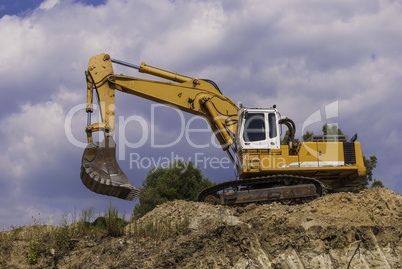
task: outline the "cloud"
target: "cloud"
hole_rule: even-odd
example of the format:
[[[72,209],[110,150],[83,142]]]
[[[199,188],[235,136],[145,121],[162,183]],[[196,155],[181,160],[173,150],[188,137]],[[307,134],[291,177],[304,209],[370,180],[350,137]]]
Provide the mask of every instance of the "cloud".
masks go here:
[[[47,186],[40,186],[41,182],[44,185],[55,186],[63,183],[58,182],[60,173],[68,167],[63,167],[64,163],[68,162],[69,156],[73,151],[70,144],[66,138],[64,129],[65,113],[61,105],[58,101],[67,99],[63,92],[59,96],[55,96],[55,101],[48,101],[36,104],[27,103],[21,106],[18,112],[3,118],[0,123],[3,127],[0,132],[2,138],[0,142],[3,153],[0,157],[0,169],[9,187],[8,195],[11,195],[16,198],[29,194],[34,196],[37,189],[47,189]],[[34,190],[29,188],[34,185]]]
[[[48,10],[52,8],[61,2],[58,0],[47,0],[43,2],[42,2],[39,7],[39,9],[41,9]]]
[[[4,176],[0,181],[1,202],[13,208],[13,204],[4,201],[14,201],[18,210],[0,211],[1,218],[23,223],[30,220],[19,218],[18,214],[32,214],[19,210],[28,204],[32,207],[29,211],[41,210],[42,217],[46,219],[45,212],[62,212],[77,201],[84,206],[104,206],[105,197],[93,194],[82,185],[78,176],[82,149],[74,146],[67,139],[64,128],[65,117],[72,108],[85,102],[86,86],[84,74],[90,57],[103,52],[110,53],[111,57],[138,64],[142,62],[191,76],[214,80],[228,97],[249,107],[268,107],[276,104],[283,115],[294,119],[299,130],[307,118],[316,111],[335,101],[339,103],[338,125],[350,136],[357,132],[366,156],[376,154],[379,162],[373,176],[383,180],[386,186],[402,193],[400,181],[402,172],[398,165],[402,160],[397,148],[402,111],[399,101],[402,97],[401,86],[401,40],[402,6],[398,1],[371,0],[362,5],[360,1],[303,1],[287,0],[278,2],[229,0],[219,1],[170,1],[166,0],[108,1],[95,6],[75,1],[46,0],[38,7],[23,15],[5,15],[0,18],[1,51],[0,60],[0,86],[3,103],[0,107],[1,140],[0,145],[5,153],[0,158],[0,170]],[[137,187],[148,171],[129,169],[129,154],[134,152],[149,157],[169,156],[173,152],[185,158],[194,158],[194,151],[185,139],[169,149],[151,149],[149,136],[147,143],[139,149],[126,149],[126,161],[119,163]],[[137,114],[150,122],[152,102],[120,93],[116,93],[117,116],[129,117]],[[177,136],[181,118],[169,109],[158,114],[155,128],[157,143],[173,141]],[[78,141],[85,142],[86,114],[80,109],[71,120],[71,132]],[[233,170],[203,169],[206,175],[218,182],[233,178]],[[133,123],[128,125],[125,135],[132,143],[141,136],[138,126]],[[225,157],[221,150],[211,147],[196,151],[209,156]],[[126,68],[116,67],[116,73],[149,78],[150,77]],[[192,140],[201,144],[210,141],[210,134],[202,134]],[[117,205],[130,212],[134,204],[116,201]],[[185,123],[189,122],[191,116],[185,116]],[[205,128],[201,120],[198,125]]]

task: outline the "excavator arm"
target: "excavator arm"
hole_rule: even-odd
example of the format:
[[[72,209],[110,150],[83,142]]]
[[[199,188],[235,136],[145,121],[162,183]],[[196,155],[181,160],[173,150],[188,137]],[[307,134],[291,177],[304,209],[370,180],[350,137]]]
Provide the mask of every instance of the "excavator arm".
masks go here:
[[[238,107],[228,98],[222,94],[217,86],[211,81],[189,77],[158,68],[149,66],[144,63],[138,66],[110,58],[109,54],[101,54],[91,58],[86,72],[87,84],[87,102],[86,111],[88,115],[88,120],[86,131],[89,144],[84,152],[81,169],[81,178],[85,186],[96,193],[112,196],[128,200],[135,200],[138,196],[139,190],[131,185],[129,180],[117,163],[115,155],[116,145],[113,139],[115,124],[115,90],[138,96],[155,102],[165,104],[186,112],[203,117],[206,119],[220,144],[235,164],[234,157],[229,149],[233,147],[238,119]],[[148,80],[122,75],[114,74],[112,62],[137,69],[139,72],[169,80],[165,81]],[[98,96],[101,122],[91,124],[91,114],[93,110],[93,102],[94,90]],[[92,134],[101,130],[105,137],[102,143],[93,141]]]

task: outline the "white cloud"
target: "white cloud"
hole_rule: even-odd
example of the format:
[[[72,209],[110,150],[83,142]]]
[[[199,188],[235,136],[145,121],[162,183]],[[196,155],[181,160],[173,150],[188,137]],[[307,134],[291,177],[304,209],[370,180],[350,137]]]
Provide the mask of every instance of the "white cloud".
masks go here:
[[[16,184],[28,179],[36,167],[44,167],[58,160],[57,156],[60,150],[59,146],[60,144],[59,140],[64,136],[64,131],[61,124],[64,122],[64,112],[59,104],[52,102],[40,103],[42,104],[33,105],[28,103],[21,107],[20,113],[11,115],[0,121],[3,127],[1,131],[2,139],[0,143],[4,153],[0,158],[0,162],[1,170],[6,171],[7,178],[13,178]]]
[[[46,0],[40,4],[39,8],[42,9],[47,10],[51,9],[55,6],[60,3],[60,0]]]

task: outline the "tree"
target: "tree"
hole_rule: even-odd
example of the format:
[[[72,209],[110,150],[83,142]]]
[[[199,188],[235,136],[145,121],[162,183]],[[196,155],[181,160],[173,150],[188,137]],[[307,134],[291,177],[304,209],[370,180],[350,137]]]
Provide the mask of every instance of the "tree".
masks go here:
[[[373,184],[372,182],[371,188],[384,188],[384,186],[381,180],[374,179]]]
[[[286,145],[290,142],[288,141],[289,139],[289,135],[290,133],[288,129],[285,133],[285,134],[282,140],[281,141],[281,145]]]
[[[170,201],[178,199],[192,201],[196,201],[199,192],[206,188],[215,185],[207,178],[203,177],[200,168],[194,166],[193,162],[183,162],[179,160],[169,164],[169,166],[165,168],[155,168],[151,169],[142,183],[141,192],[139,196],[139,204],[136,204],[133,211],[133,217],[137,219],[143,216],[148,212],[154,209],[158,205]]]
[[[373,180],[373,172],[374,168],[376,168],[377,161],[377,157],[375,155],[371,155],[368,160],[364,155],[363,158],[364,164],[366,168],[367,180],[366,185],[368,185],[368,182]]]
[[[343,135],[343,132],[338,128],[335,124],[330,127],[329,126],[326,122],[322,127],[323,135]]]
[[[314,135],[314,132],[311,132],[307,130],[306,132],[302,137],[303,141],[305,141],[309,138]]]
[[[369,183],[369,182],[373,181],[372,185],[371,186],[372,188],[377,187],[384,187],[382,180],[376,179],[373,180],[373,171],[377,164],[377,158],[375,155],[371,155],[368,160],[367,158],[366,160],[365,156],[363,156],[364,162],[366,168],[367,180],[364,184],[364,185],[366,189]]]

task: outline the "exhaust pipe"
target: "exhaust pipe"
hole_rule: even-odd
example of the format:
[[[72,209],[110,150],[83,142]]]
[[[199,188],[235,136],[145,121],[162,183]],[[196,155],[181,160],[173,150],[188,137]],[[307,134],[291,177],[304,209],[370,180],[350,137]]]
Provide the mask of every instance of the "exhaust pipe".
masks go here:
[[[132,186],[128,178],[119,166],[116,160],[116,144],[114,140],[111,136],[106,136],[104,140],[101,143],[97,142],[92,142],[88,145],[83,153],[80,176],[83,183],[87,188],[96,193],[115,197],[126,200],[135,201],[139,195],[140,191],[139,189]]]

